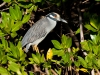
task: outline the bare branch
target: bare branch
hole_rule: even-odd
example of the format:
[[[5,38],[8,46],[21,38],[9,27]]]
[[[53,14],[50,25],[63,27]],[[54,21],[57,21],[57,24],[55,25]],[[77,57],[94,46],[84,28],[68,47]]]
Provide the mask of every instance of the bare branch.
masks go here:
[[[6,3],[7,2],[2,2],[4,3],[0,4],[0,8],[4,6]]]
[[[0,12],[2,12],[9,9],[10,8],[7,8],[0,10]]]
[[[47,68],[45,68],[46,75],[49,75],[49,72]]]
[[[83,28],[83,24],[82,26],[83,22],[82,24],[82,18],[81,11],[79,5],[82,3],[80,2],[77,9],[79,14],[79,19],[80,31],[80,41],[83,42],[84,41],[84,37]],[[84,55],[86,56],[88,54],[82,50]]]
[[[58,75],[52,68],[51,71],[53,74],[54,75]]]

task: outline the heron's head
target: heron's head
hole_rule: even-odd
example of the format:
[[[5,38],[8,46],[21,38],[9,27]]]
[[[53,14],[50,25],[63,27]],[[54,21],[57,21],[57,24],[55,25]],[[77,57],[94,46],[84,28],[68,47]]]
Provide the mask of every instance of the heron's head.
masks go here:
[[[53,20],[56,21],[61,21],[65,23],[67,23],[67,21],[61,18],[59,14],[54,12],[52,12],[46,15],[46,17],[48,17]]]

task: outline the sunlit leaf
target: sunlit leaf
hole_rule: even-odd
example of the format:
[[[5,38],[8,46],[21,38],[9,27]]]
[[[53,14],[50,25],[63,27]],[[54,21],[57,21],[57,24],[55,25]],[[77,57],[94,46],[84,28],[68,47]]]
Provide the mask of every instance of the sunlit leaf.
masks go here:
[[[32,54],[32,58],[33,58],[35,63],[40,64],[40,60],[39,60],[38,56],[37,56],[34,54]]]
[[[2,37],[2,43],[5,49],[9,48],[8,47],[8,42],[4,39],[6,38]]]
[[[2,60],[1,64],[6,64],[7,62],[7,56],[5,55],[2,56]]]
[[[30,3],[26,2],[28,3],[24,2],[23,3],[25,4],[19,3],[18,4],[19,6],[25,8],[30,8],[33,4],[34,3]]]
[[[48,59],[52,59],[53,55],[52,49],[50,47],[49,50],[48,49],[46,57],[47,61]]]
[[[55,48],[57,49],[61,49],[62,48],[60,43],[56,40],[52,40],[52,42]]]
[[[5,2],[10,2],[12,0],[2,0]]]
[[[80,62],[76,61],[74,61],[75,66],[78,67],[80,66]],[[78,69],[77,70],[78,72]]]
[[[88,47],[88,42],[86,41],[82,42],[81,43],[82,49],[86,50],[90,50],[89,45]]]
[[[19,6],[15,4],[15,10],[17,14],[15,15],[17,15],[17,19],[20,20],[21,20],[22,16],[22,11],[21,11]]]
[[[88,72],[88,70],[84,68],[77,68],[76,71],[79,71]]]
[[[65,48],[70,48],[72,44],[72,39],[71,38],[66,36],[67,35],[62,35],[61,42],[63,43],[61,43],[64,49]]]
[[[20,66],[14,62],[11,62],[10,60],[8,67],[9,69],[15,72],[17,72],[18,75],[20,74]]]
[[[87,64],[83,58],[79,56],[78,55],[78,60],[79,60],[83,67],[87,68]]]
[[[28,15],[24,15],[22,22],[23,23],[29,22],[28,21],[30,18],[30,14]]]
[[[84,68],[80,68],[79,70],[84,72],[88,72],[88,70]]]
[[[66,52],[62,57],[62,58],[64,62],[65,63],[69,63],[70,59],[70,57],[69,52]]]
[[[19,30],[22,25],[22,22],[20,21],[16,23],[12,28],[12,32],[14,32],[18,30]]]
[[[96,1],[100,1],[100,0],[94,0]]]
[[[94,19],[90,19],[90,23],[95,29],[99,29],[98,28],[96,25],[96,20]]]
[[[34,75],[33,72],[29,71],[29,75]]]
[[[12,39],[13,38],[17,36],[17,33],[16,32],[12,32],[11,35]]]
[[[0,74],[3,75],[9,75],[6,69],[7,68],[0,67]]]
[[[79,34],[80,32],[80,28],[78,28],[75,32],[75,34]]]
[[[64,50],[57,50],[53,48],[52,51],[53,51],[53,55],[62,56],[65,54]]]
[[[16,16],[17,12],[14,10],[16,9],[12,9],[14,8],[10,6],[9,10],[10,14],[13,19],[17,20],[17,14]]]
[[[97,61],[97,65],[100,69],[100,59],[98,59]]]
[[[92,31],[95,32],[97,31],[95,28],[88,24],[87,24],[83,27],[87,28],[87,29]]]

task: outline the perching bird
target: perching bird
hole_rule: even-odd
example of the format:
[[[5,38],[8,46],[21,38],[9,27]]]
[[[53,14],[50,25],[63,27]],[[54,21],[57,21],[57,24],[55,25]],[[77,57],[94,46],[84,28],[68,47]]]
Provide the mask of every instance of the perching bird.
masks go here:
[[[22,46],[23,48],[26,44],[26,47],[25,52],[27,53],[29,48],[30,48],[31,45],[36,45],[37,46],[47,35],[53,28],[54,30],[54,28],[56,25],[57,21],[61,21],[67,23],[67,21],[66,21],[60,17],[60,15],[54,12],[52,12],[48,14],[43,18],[38,21],[29,29],[25,35],[22,40]]]

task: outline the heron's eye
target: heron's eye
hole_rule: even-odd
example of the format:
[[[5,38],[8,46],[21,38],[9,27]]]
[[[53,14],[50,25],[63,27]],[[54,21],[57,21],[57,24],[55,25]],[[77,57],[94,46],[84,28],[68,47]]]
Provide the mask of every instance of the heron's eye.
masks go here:
[[[57,18],[57,15],[54,15],[55,18]]]

